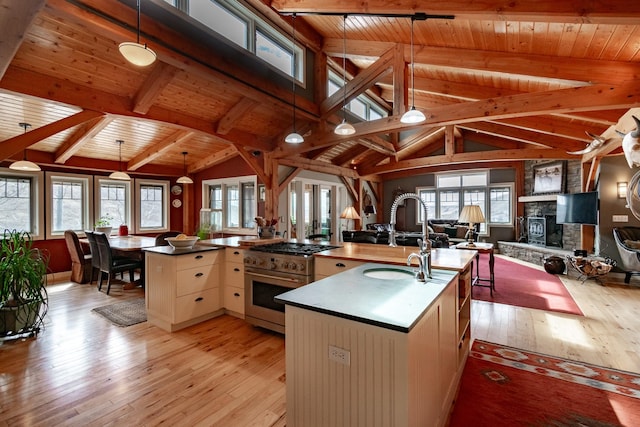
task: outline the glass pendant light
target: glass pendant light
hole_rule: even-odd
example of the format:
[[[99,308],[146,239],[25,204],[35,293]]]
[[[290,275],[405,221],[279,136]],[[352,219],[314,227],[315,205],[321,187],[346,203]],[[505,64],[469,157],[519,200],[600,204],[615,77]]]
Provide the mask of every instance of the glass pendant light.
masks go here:
[[[115,140],[117,141],[115,142],[119,144],[119,171],[112,172],[109,176],[110,179],[121,180],[125,180],[127,181],[131,179],[129,175],[125,172],[122,171],[122,165],[121,150],[122,144],[125,142],[122,140]]]
[[[340,135],[351,135],[356,132],[355,128],[349,123],[346,120],[346,99],[347,95],[346,80],[346,20],[347,16],[346,13],[343,17],[343,84],[344,88],[343,105],[343,121],[335,128],[334,133]]]
[[[23,160],[16,161],[12,163],[9,167],[10,169],[15,170],[35,172],[35,171],[39,171],[42,169],[38,165],[33,162],[26,160],[26,147],[24,150],[24,156]],[[24,122],[22,122],[18,125],[24,129],[24,133],[26,134],[28,128],[31,127],[31,124]]]
[[[415,18],[411,16],[411,76],[412,98],[412,108],[403,114],[400,120],[403,123],[412,124],[419,123],[427,119],[421,111],[415,109],[415,92],[414,69],[415,65],[414,61],[413,32],[413,27]]]
[[[187,175],[186,160],[186,155],[189,153],[185,152],[182,152],[183,158],[183,163],[184,175],[178,178],[176,182],[178,183],[185,184],[192,184],[193,180]]]
[[[156,59],[156,53],[144,44],[140,44],[140,0],[137,0],[137,42],[124,42],[119,45],[119,50],[126,60],[134,65],[143,67],[152,64]]]
[[[296,15],[294,12],[293,17],[293,25],[292,23],[293,31],[292,30],[293,37],[292,56],[293,64],[292,87],[293,95],[293,131],[285,137],[285,143],[298,144],[304,142],[304,138],[300,134],[296,132],[296,95],[295,91],[296,87],[296,83],[295,82],[297,74],[296,70],[297,62],[295,56],[295,23]]]

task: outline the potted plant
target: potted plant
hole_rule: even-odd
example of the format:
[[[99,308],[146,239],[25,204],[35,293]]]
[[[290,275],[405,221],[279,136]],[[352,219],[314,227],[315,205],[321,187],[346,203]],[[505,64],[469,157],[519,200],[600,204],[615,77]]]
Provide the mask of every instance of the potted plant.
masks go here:
[[[5,230],[0,245],[0,336],[29,333],[34,336],[39,330],[47,310],[48,295],[46,289],[49,256],[38,249],[32,247],[32,240],[30,235],[27,231]]]
[[[111,223],[113,219],[110,214],[105,214],[98,219],[95,224],[94,230],[98,232],[102,232],[108,236],[112,233],[112,228]]]

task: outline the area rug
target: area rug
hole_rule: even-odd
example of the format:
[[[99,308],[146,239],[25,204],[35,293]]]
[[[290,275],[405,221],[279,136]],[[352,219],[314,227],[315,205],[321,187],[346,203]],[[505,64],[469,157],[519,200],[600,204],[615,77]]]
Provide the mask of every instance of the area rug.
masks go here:
[[[500,257],[495,257],[494,271],[495,277],[495,289],[492,296],[488,288],[475,286],[472,291],[472,298],[478,300],[544,310],[579,315],[583,315],[582,311],[559,278],[542,270],[535,269],[519,263]],[[489,254],[480,254],[480,278],[489,278]],[[476,270],[475,264],[473,273],[474,277]]]
[[[459,392],[451,417],[451,427],[500,427],[527,426],[534,427],[575,427],[640,426],[640,375],[601,367],[475,340],[464,368]]]
[[[92,309],[92,311],[102,316],[114,324],[123,327],[129,326],[144,322],[147,320],[145,304],[145,298],[138,298],[132,300],[116,303]]]

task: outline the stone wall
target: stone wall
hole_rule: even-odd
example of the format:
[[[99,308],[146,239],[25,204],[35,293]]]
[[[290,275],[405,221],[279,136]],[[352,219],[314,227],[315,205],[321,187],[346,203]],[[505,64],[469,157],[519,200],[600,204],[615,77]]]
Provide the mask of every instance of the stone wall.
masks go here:
[[[538,265],[543,265],[545,258],[552,256],[558,256],[566,260],[566,255],[573,255],[572,251],[555,248],[545,247],[513,242],[508,242],[498,241],[498,253]]]

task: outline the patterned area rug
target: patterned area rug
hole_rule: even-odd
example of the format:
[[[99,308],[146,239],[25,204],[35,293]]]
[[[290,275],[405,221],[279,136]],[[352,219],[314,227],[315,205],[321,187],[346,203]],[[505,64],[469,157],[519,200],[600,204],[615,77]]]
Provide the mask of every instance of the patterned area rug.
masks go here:
[[[129,326],[144,322],[147,320],[145,304],[145,299],[143,298],[136,299],[108,305],[92,309],[92,311],[102,316],[116,325],[123,327]]]
[[[585,427],[640,426],[640,375],[569,360],[475,340],[463,373],[459,394],[452,414],[451,427],[483,426],[500,427],[514,426],[549,427],[559,427],[580,426]]]

